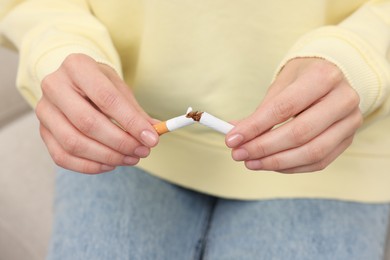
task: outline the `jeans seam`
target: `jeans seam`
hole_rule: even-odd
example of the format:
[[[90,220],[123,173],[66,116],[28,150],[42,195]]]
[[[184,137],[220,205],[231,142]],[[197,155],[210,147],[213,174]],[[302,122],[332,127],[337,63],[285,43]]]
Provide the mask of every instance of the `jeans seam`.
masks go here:
[[[213,215],[218,199],[219,198],[211,198],[211,202],[206,214],[205,219],[206,221],[204,222],[202,234],[200,237],[195,249],[194,260],[202,260],[204,256],[205,250],[207,244],[208,236],[210,228],[212,221]]]

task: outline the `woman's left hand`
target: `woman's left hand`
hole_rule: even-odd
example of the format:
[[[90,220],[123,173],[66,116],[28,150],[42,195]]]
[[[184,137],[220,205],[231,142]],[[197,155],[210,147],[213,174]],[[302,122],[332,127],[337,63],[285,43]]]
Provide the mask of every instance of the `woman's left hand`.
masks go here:
[[[363,119],[359,106],[359,96],[350,85],[339,68],[327,61],[319,58],[297,58],[288,62],[282,70],[270,88],[264,100],[252,115],[241,121],[236,126],[226,137],[226,145],[232,149],[232,158],[237,161],[244,161],[247,168],[251,170],[267,170],[285,173],[311,172],[324,169],[344,151],[350,145],[357,130],[362,124]]]

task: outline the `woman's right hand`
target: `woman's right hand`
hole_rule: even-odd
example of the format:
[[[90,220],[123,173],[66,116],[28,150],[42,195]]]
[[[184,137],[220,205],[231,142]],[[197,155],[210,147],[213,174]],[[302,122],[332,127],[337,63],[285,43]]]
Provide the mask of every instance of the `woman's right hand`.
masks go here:
[[[111,67],[98,63],[86,55],[80,54],[73,54],[68,56],[58,70],[47,76],[42,82],[42,89],[43,95],[36,108],[36,114],[40,122],[40,132],[51,156],[56,164],[64,168],[83,173],[100,173],[112,170],[118,165],[136,165],[140,159],[148,156],[151,148],[157,145],[159,137],[152,125],[155,121],[147,115],[137,103],[131,91]],[[113,123],[111,119],[115,120],[124,130]]]

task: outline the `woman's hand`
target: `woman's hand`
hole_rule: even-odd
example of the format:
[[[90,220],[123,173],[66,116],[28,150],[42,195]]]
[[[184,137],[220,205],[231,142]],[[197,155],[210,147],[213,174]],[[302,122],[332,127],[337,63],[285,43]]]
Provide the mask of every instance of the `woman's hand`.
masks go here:
[[[226,137],[226,144],[232,149],[232,158],[237,161],[244,161],[247,168],[253,170],[269,170],[287,173],[310,172],[324,169],[344,151],[352,142],[355,133],[362,123],[362,115],[359,109],[359,96],[349,84],[340,70],[333,64],[325,60],[317,58],[297,58],[287,63],[270,88],[264,100],[254,113],[239,123]]]
[[[43,95],[36,108],[36,113],[40,123],[40,132],[51,156],[57,165],[75,171],[85,173],[99,173],[111,170],[120,165],[136,165],[140,159],[149,156],[150,148],[157,145],[159,137],[152,126],[153,120],[140,108],[128,87],[110,67],[96,62],[89,57],[81,54],[71,54],[63,63],[59,69],[45,78],[42,83]],[[115,125],[110,119],[114,119],[124,130]]]

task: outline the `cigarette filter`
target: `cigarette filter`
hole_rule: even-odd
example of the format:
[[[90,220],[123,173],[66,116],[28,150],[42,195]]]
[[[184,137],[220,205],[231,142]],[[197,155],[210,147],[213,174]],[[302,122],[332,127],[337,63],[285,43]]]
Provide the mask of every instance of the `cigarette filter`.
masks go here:
[[[186,115],[192,111],[192,107],[189,107],[186,114],[176,117],[170,119],[166,121],[164,121],[154,125],[153,126],[159,135],[161,135],[168,132],[173,131],[180,128],[193,124],[195,122],[192,118],[188,118]]]

